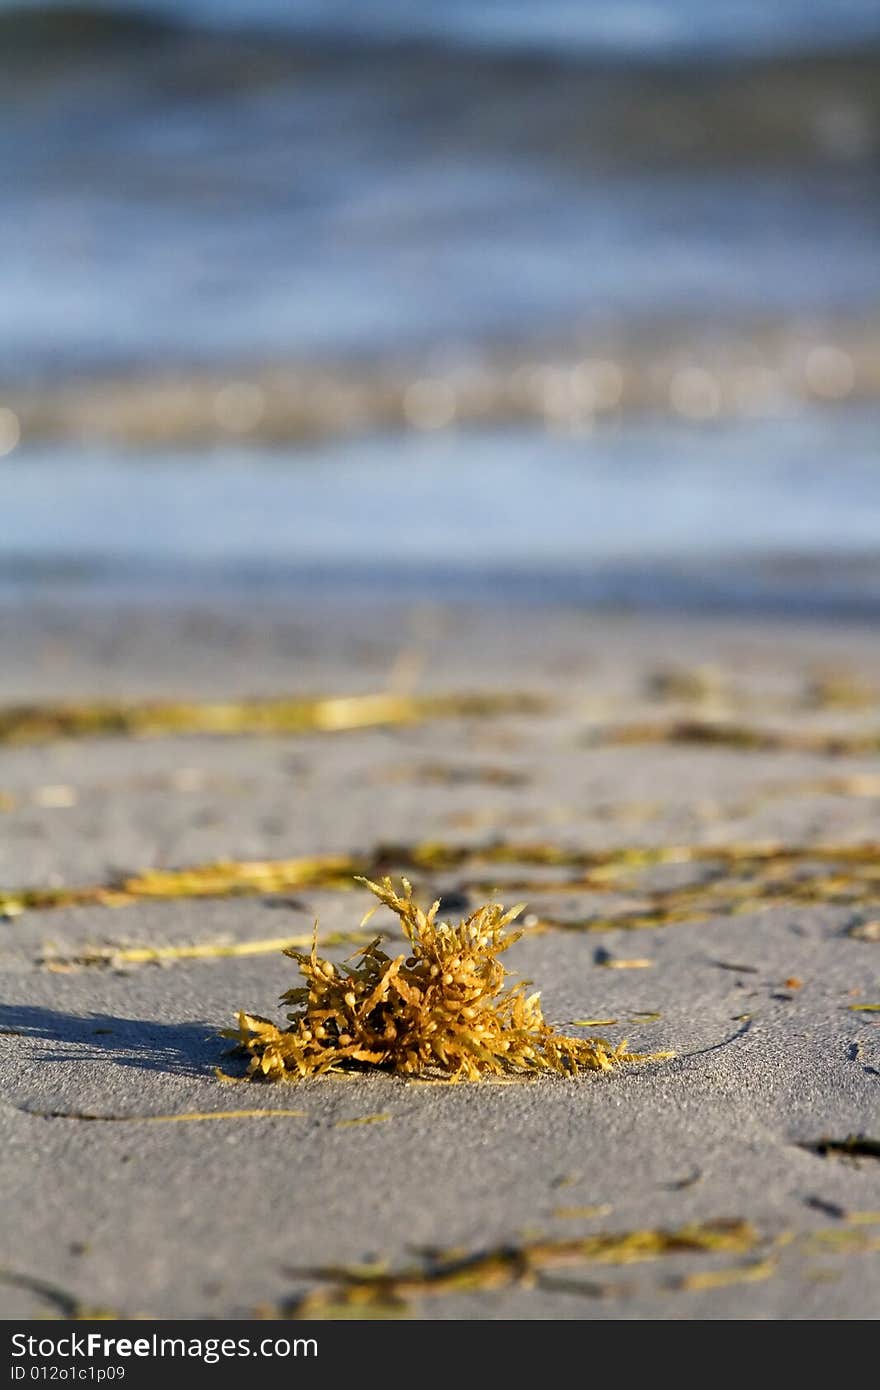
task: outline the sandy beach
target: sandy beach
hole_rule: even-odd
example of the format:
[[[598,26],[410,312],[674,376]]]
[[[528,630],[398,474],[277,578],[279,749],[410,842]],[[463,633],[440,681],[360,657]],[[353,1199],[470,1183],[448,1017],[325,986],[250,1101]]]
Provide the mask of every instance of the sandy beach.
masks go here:
[[[321,0],[0,0],[4,212],[0,248],[0,1322],[64,1322],[63,1345],[11,1352],[11,1379],[137,1377],[137,1363],[79,1354],[66,1323],[209,1324],[211,1338],[250,1320],[337,1324],[314,1338],[342,1370],[343,1319],[439,1320],[450,1365],[457,1321],[482,1322],[492,1366],[520,1335],[545,1376],[550,1345],[532,1322],[869,1319],[880,1316],[880,517],[877,488],[880,429],[880,8],[870,0],[708,6],[695,0],[527,4]],[[356,1327],[350,1368],[372,1366],[369,1331]],[[517,939],[498,961],[504,912],[518,906]]]
[[[0,1011],[0,1113],[4,1210],[0,1313],[5,1319],[109,1312],[119,1317],[408,1316],[436,1319],[873,1319],[880,1311],[880,880],[877,875],[880,723],[880,654],[872,631],[853,625],[596,613],[551,608],[407,606],[120,606],[47,602],[0,613],[5,661],[0,672],[0,883],[3,995]],[[318,932],[333,960],[350,955],[368,932],[395,928],[384,909],[359,933],[369,901],[352,874],[407,873],[424,903],[439,895],[455,919],[487,900],[528,903],[507,966],[540,989],[546,1017],[565,1031],[677,1057],[576,1079],[424,1085],[377,1073],[278,1085],[223,1084],[214,1069],[244,1074],[219,1033],[241,1008],[282,1021],[277,997],[297,980],[279,945]],[[158,703],[153,728],[88,731],[58,717],[74,703],[114,714]],[[299,700],[300,732],[254,731],[281,697]],[[237,732],[198,732],[206,708],[237,707]],[[162,727],[161,701],[188,701],[189,732]],[[220,884],[177,872],[224,862]]]

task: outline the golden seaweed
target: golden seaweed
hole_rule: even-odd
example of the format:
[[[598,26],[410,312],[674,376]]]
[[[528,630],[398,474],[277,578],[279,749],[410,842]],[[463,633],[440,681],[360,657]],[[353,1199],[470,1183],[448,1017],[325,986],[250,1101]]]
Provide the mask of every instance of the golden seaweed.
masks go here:
[[[830,733],[813,730],[800,730],[773,728],[711,720],[686,719],[666,721],[644,722],[596,727],[586,735],[586,744],[591,747],[646,745],[682,745],[730,748],[741,751],[782,752],[793,751],[814,753],[829,757],[841,757],[876,753],[880,748],[880,733],[876,730]]]
[[[730,1268],[711,1271],[699,1271],[684,1276],[673,1286],[680,1291],[706,1291],[738,1284],[760,1282],[774,1276],[778,1267],[774,1259],[766,1259]]]
[[[867,942],[880,942],[880,921],[875,919],[856,923],[849,928],[847,935],[852,939]]]
[[[624,1265],[657,1259],[667,1255],[694,1253],[746,1253],[760,1243],[760,1236],[746,1220],[719,1220],[687,1225],[674,1230],[650,1229],[558,1239],[542,1239],[469,1253],[454,1252],[434,1254],[418,1265],[395,1270],[334,1267],[305,1272],[325,1282],[327,1287],[315,1289],[289,1305],[286,1311],[295,1318],[336,1317],[343,1308],[349,1316],[367,1315],[378,1306],[405,1311],[408,1298],[495,1290],[515,1286],[540,1284],[543,1271],[561,1266],[584,1263]]]
[[[439,900],[425,914],[413,899],[411,886],[405,878],[401,895],[387,877],[380,883],[361,880],[377,899],[396,914],[411,951],[393,958],[381,949],[379,937],[339,967],[317,955],[317,926],[310,955],[291,948],[283,952],[297,962],[305,983],[282,994],[282,1002],[292,1006],[285,1029],[257,1015],[239,1013],[237,1029],[225,1031],[250,1058],[248,1076],[268,1081],[321,1075],[331,1071],[380,1068],[408,1077],[441,1073],[454,1080],[476,1080],[486,1076],[532,1076],[542,1073],[570,1075],[589,1070],[608,1071],[621,1063],[666,1059],[673,1053],[634,1054],[599,1037],[577,1038],[562,1035],[543,1018],[539,992],[527,994],[524,982],[505,989],[506,971],[499,958],[521,935],[508,929],[523,907],[505,911],[498,903],[485,905],[455,926],[437,920]]]
[[[116,1320],[119,1315],[115,1312],[87,1304],[59,1285],[13,1270],[0,1268],[0,1283],[10,1287],[27,1291],[48,1304],[58,1318],[66,1320],[82,1320],[91,1321]]]
[[[321,733],[458,718],[469,719],[544,712],[548,704],[542,697],[525,693],[491,692],[415,695],[383,692],[322,697],[307,696],[253,699],[230,702],[84,702],[77,704],[22,704],[0,708],[0,744],[41,743],[62,738],[128,737],[148,739],[193,734],[224,736],[248,734],[271,735]]]
[[[88,966],[110,967],[118,969],[133,965],[151,964],[166,965],[181,961],[223,959],[263,954],[309,944],[311,936],[299,935],[290,937],[273,938],[235,942],[210,942],[172,946],[140,946],[114,945],[86,948],[72,956],[62,956],[48,950],[40,957],[40,963],[50,970],[67,970]],[[327,939],[326,944],[348,943],[357,944],[368,939],[363,932],[335,933]]]
[[[200,1111],[145,1115],[125,1115],[64,1111],[23,1109],[23,1113],[35,1117],[53,1120],[75,1120],[85,1122],[114,1123],[148,1123],[152,1124],[236,1120],[242,1119],[292,1117],[305,1118],[308,1113],[302,1110],[284,1109],[249,1108],[231,1111]]]
[[[601,967],[612,969],[639,969],[653,967],[654,961],[646,958],[618,958],[612,957],[597,962]]]

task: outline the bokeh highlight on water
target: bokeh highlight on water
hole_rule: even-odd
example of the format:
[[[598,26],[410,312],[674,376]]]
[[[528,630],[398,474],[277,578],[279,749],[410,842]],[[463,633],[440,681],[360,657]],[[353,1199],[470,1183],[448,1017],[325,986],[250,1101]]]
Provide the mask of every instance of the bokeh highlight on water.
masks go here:
[[[51,8],[0,3],[0,158],[6,210],[0,228],[0,483],[5,519],[0,586],[29,594],[71,584],[98,590],[371,584],[431,592],[568,596],[580,600],[872,612],[879,591],[877,441],[880,436],[880,266],[877,170],[880,147],[880,13],[873,3],[557,3],[236,3],[230,0]]]

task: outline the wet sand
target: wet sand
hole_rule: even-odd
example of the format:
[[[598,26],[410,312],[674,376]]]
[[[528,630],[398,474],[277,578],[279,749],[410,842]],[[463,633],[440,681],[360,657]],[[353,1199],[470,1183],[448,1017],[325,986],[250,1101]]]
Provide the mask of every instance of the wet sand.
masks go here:
[[[242,1074],[217,1035],[240,1007],[280,1019],[276,997],[294,983],[295,966],[262,943],[354,932],[368,903],[360,891],[304,871],[300,885],[272,893],[15,908],[0,923],[1,1314],[9,1318],[105,1309],[123,1317],[246,1317],[258,1312],[333,1312],[335,1283],[318,1269],[386,1261],[409,1315],[426,1318],[874,1318],[880,1312],[880,1165],[868,1150],[819,1152],[824,1140],[880,1139],[880,652],[871,629],[755,620],[599,615],[559,609],[328,606],[120,609],[53,602],[1,612],[3,708],[15,703],[494,691],[530,693],[545,700],[535,711],[431,719],[297,735],[52,738],[0,747],[0,890],[117,886],[133,874],[223,861],[345,855],[368,867],[408,868],[420,897],[475,907],[491,892],[507,904],[527,898],[526,934],[506,960],[541,991],[547,1019],[676,1059],[572,1080],[421,1086],[378,1074],[278,1086],[222,1084],[214,1067]],[[586,1239],[659,1230],[635,1245]]]

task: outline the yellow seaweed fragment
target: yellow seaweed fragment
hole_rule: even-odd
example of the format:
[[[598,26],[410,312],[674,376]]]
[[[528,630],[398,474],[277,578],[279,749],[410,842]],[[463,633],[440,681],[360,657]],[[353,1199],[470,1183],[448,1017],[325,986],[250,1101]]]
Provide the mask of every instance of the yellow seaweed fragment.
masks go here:
[[[152,1115],[113,1115],[85,1112],[47,1111],[27,1110],[28,1114],[48,1119],[65,1119],[89,1122],[126,1123],[171,1123],[236,1120],[241,1119],[290,1117],[305,1118],[308,1112],[291,1109],[248,1108],[228,1111],[199,1111]]]
[[[445,719],[483,719],[511,714],[540,715],[554,706],[545,695],[526,691],[455,692],[418,694],[386,690],[351,694],[252,697],[233,701],[101,701],[22,703],[0,707],[0,743],[19,744],[104,737],[152,739],[182,735],[228,736],[332,733],[374,727],[405,725]],[[589,729],[585,739],[591,747],[649,744],[679,744],[727,747],[742,750],[813,752],[830,757],[874,753],[880,748],[880,732],[874,729],[828,733],[821,730],[761,726],[713,717],[597,724]]]
[[[669,1058],[673,1053],[633,1054],[602,1039],[565,1037],[543,1019],[539,991],[527,995],[524,983],[505,988],[506,971],[499,958],[520,936],[508,929],[523,908],[506,911],[498,904],[485,905],[455,926],[437,920],[439,900],[425,914],[414,901],[411,886],[404,878],[402,895],[387,877],[380,883],[362,880],[379,901],[396,914],[410,951],[393,958],[381,950],[378,937],[340,967],[318,957],[316,935],[309,955],[293,949],[284,952],[298,963],[303,984],[284,993],[282,1001],[291,1006],[286,1029],[258,1016],[240,1012],[237,1029],[225,1031],[250,1058],[248,1076],[268,1081],[320,1075],[333,1071],[380,1067],[410,1077],[441,1074],[453,1080],[610,1070],[622,1063]]]
[[[852,939],[867,942],[880,942],[880,921],[875,919],[856,923],[848,930],[847,935]]]
[[[708,915],[753,912],[790,902],[856,904],[863,908],[880,903],[880,846],[877,842],[796,844],[772,841],[723,845],[679,844],[651,847],[622,846],[604,850],[566,849],[554,844],[497,842],[468,846],[423,840],[409,845],[380,845],[362,854],[309,855],[281,860],[226,860],[167,870],[149,870],[97,885],[25,888],[0,893],[0,916],[13,916],[27,909],[43,910],[94,905],[117,908],[145,900],[277,894],[300,889],[347,889],[357,877],[377,878],[392,865],[424,875],[474,869],[480,865],[530,866],[559,869],[559,881],[517,882],[517,891],[639,891],[646,907],[573,921],[544,918],[528,930],[543,931],[549,929],[595,931],[648,928],[702,920]],[[671,888],[638,890],[638,876],[652,867],[669,864],[711,865],[711,877]],[[493,891],[494,885],[481,884],[470,875],[462,883],[467,889]]]
[[[334,886],[341,880],[348,883],[359,862],[348,855],[324,855],[276,861],[222,861],[179,870],[152,870],[123,879],[119,891],[134,898],[153,898],[219,896],[238,893],[274,893],[307,886]]]
[[[312,1276],[326,1281],[327,1287],[317,1288],[294,1302],[288,1310],[292,1317],[306,1319],[338,1316],[342,1308],[352,1317],[380,1306],[405,1310],[409,1298],[489,1290],[540,1283],[544,1271],[555,1267],[583,1263],[625,1265],[682,1253],[747,1253],[759,1243],[760,1237],[748,1221],[722,1220],[690,1224],[675,1230],[649,1229],[557,1239],[539,1239],[471,1253],[453,1252],[433,1256],[423,1264],[394,1270],[365,1271],[356,1267],[335,1267],[314,1271]]]
[[[610,1214],[614,1209],[609,1203],[577,1206],[565,1206],[554,1209],[552,1214],[555,1218],[568,1220],[589,1219]]]
[[[115,1320],[120,1316],[116,1312],[86,1304],[62,1287],[20,1272],[5,1268],[0,1268],[0,1284],[30,1292],[48,1304],[57,1316],[66,1320],[81,1320],[92,1321]]]
[[[880,1236],[872,1234],[863,1229],[834,1228],[812,1232],[807,1241],[808,1250],[815,1254],[825,1253],[827,1254],[872,1253],[880,1251]]]
[[[683,1276],[674,1286],[681,1291],[701,1291],[727,1287],[738,1284],[760,1282],[772,1277],[777,1271],[778,1266],[774,1259],[767,1259],[732,1268],[709,1271],[699,1271]]]
[[[367,1125],[389,1121],[391,1120],[391,1115],[386,1112],[382,1112],[336,1121],[335,1128],[347,1128]]]
[[[592,747],[676,744],[710,747],[714,746],[746,751],[778,752],[799,751],[834,757],[876,753],[880,747],[880,732],[873,730],[833,733],[811,730],[800,730],[764,727],[712,719],[684,719],[601,726],[590,731],[586,741]]]

